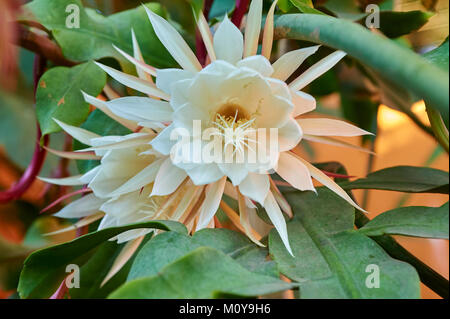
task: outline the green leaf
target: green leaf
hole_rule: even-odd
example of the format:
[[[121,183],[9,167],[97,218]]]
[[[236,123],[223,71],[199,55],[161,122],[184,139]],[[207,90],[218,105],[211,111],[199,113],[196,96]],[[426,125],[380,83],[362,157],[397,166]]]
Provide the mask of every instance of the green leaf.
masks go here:
[[[403,12],[391,11],[380,11],[380,29],[387,37],[392,38],[396,38],[410,33],[419,29],[426,24],[429,20],[434,14],[429,12],[425,12],[416,10],[414,11]]]
[[[306,14],[289,14],[276,17],[275,23],[275,33],[277,37],[309,41],[316,43],[320,43],[333,48],[343,50],[363,64],[375,70],[402,88],[416,93],[419,98],[426,100],[439,110],[444,118],[449,116],[449,77],[447,72],[431,64],[419,55],[407,49],[384,37],[375,34],[359,25],[343,19],[338,19],[324,15]]]
[[[361,12],[361,11],[354,0],[328,0],[324,5],[324,7],[334,13],[337,17],[354,21],[358,20],[366,16],[368,14]]]
[[[308,192],[290,192],[284,193],[295,214],[293,220],[288,223],[289,240],[295,257],[291,256],[286,250],[279,236],[276,231],[271,231],[269,238],[269,247],[271,255],[278,265],[280,271],[286,276],[300,283],[300,298],[420,298],[419,278],[414,268],[408,264],[392,259],[385,251],[369,238],[353,231],[354,223],[354,208],[329,190],[324,188],[318,188],[318,195]],[[379,288],[370,288],[366,284],[366,280],[370,280],[371,270],[376,265],[379,271]]]
[[[222,0],[220,1],[214,1],[212,5],[211,9],[209,13],[209,20],[211,20],[215,18],[221,19],[223,18],[225,14],[229,14],[231,12],[235,9],[235,0]]]
[[[210,247],[221,251],[231,257],[248,270],[260,274],[277,277],[278,275],[273,262],[265,260],[268,254],[267,249],[258,247],[241,234],[227,229],[205,229],[195,233],[192,237],[183,234],[171,232],[164,233],[157,236],[144,245],[138,254],[128,276],[128,281],[144,277],[148,277],[156,275],[164,267],[200,247]]]
[[[448,72],[449,70],[449,39],[447,36],[447,39],[437,48],[423,55],[427,60],[444,70]]]
[[[376,217],[358,231],[368,236],[378,236],[386,234],[399,235],[403,235],[417,237],[436,238],[449,239],[449,202],[440,207],[404,207],[388,211]]]
[[[139,298],[163,298],[167,299],[182,298],[215,298],[227,295],[250,297],[268,294],[289,289],[296,285],[287,283],[275,278],[250,272],[230,257],[218,250],[208,247],[200,247],[161,269],[157,275],[138,279],[127,283],[110,295],[110,298]]]
[[[50,30],[63,51],[64,56],[72,60],[81,62],[100,59],[106,57],[113,57],[119,61],[123,70],[128,73],[134,72],[135,68],[113,48],[113,44],[129,53],[132,53],[131,29],[135,30],[145,61],[156,67],[170,67],[176,65],[155,34],[143,7],[139,6],[138,8],[121,12],[108,17],[104,17],[92,10],[86,11],[79,0],[35,0],[24,7],[43,25]],[[78,6],[80,13],[80,27],[67,27],[67,20],[71,21],[71,11],[65,12],[69,4]],[[162,15],[161,5],[154,3],[148,3],[147,7],[156,13]]]
[[[61,129],[53,119],[53,117],[68,124],[77,126],[84,122],[88,116],[89,112],[89,105],[85,102],[81,92],[82,90],[91,95],[96,96],[101,92],[106,83],[106,75],[101,69],[92,62],[88,62],[71,68],[63,67],[55,67],[46,72],[40,79],[36,95],[36,108],[37,116],[43,135],[61,131]]]
[[[316,14],[324,15],[325,14],[320,11],[315,9],[314,8],[311,0],[290,0],[291,3],[303,13]]]
[[[123,126],[119,123],[112,119],[100,110],[96,109],[95,111],[90,114],[88,118],[81,126],[83,128],[94,133],[101,135],[101,136],[116,135],[120,136],[132,133],[131,131]],[[92,169],[96,166],[99,165],[100,161],[94,160],[78,160],[77,165],[79,172],[83,174]],[[89,147],[76,140],[74,140],[73,145],[74,150],[78,150]]]
[[[345,182],[340,184],[345,190],[358,189],[374,189],[395,191],[413,193],[437,193],[448,194],[449,188],[449,173],[436,169],[424,167],[401,166],[397,166],[384,169],[371,173],[365,178],[359,179],[352,182]]]
[[[187,233],[185,226],[179,223],[171,221],[151,221],[153,222],[140,223],[119,227],[109,228],[90,233],[66,243],[33,252],[25,261],[24,266],[20,278],[18,290],[21,298],[47,298],[56,290],[63,279],[67,275],[64,268],[69,264],[76,264],[80,266],[85,263],[92,254],[92,250],[104,242],[120,233],[133,229],[148,228],[162,229],[167,231],[171,230],[183,233]]]

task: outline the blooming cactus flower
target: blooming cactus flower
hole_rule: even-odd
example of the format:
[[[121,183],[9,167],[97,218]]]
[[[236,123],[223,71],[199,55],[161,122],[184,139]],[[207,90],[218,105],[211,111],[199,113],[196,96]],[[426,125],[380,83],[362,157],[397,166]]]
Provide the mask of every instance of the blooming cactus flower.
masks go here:
[[[213,35],[202,13],[197,16],[198,26],[208,52],[208,63],[204,68],[182,37],[167,21],[146,8],[151,23],[159,39],[181,67],[180,69],[155,69],[144,62],[133,32],[134,57],[117,48],[126,58],[136,66],[139,77],[132,76],[98,63],[101,68],[120,83],[148,95],[148,97],[122,97],[105,102],[85,94],[85,99],[128,128],[140,132],[124,136],[100,136],[60,122],[61,127],[75,138],[90,146],[85,152],[95,152],[94,156],[101,159],[100,165],[84,175],[61,180],[44,179],[49,182],[64,184],[87,184],[93,193],[73,202],[55,216],[64,217],[103,218],[99,228],[153,219],[167,219],[181,221],[191,231],[214,226],[214,216],[220,205],[235,224],[253,241],[259,245],[261,236],[254,227],[257,202],[264,208],[288,250],[292,255],[283,212],[291,214],[289,206],[270,177],[274,171],[293,187],[302,191],[315,191],[312,177],[329,188],[356,208],[361,209],[332,179],[299,156],[295,149],[302,139],[331,144],[343,144],[329,136],[354,136],[371,134],[341,120],[300,117],[316,108],[316,99],[301,90],[315,79],[330,69],[345,56],[344,52],[336,51],[311,67],[290,83],[286,82],[306,59],[317,51],[318,45],[286,53],[273,64],[269,62],[273,38],[273,18],[276,2],[272,6],[268,14],[264,30],[261,55],[257,53],[262,19],[262,0],[252,0],[244,34],[225,17]],[[205,136],[206,131],[219,138],[218,145],[222,155],[233,160],[225,162],[222,156],[209,161],[196,160],[195,137]],[[239,216],[222,201],[224,193],[236,199],[239,205]],[[119,242],[142,236],[146,231],[139,230],[119,235]],[[188,133],[193,139],[181,145],[173,137],[180,131]],[[247,159],[257,149],[264,154],[252,162]],[[260,136],[269,137],[266,145],[261,147]],[[205,147],[205,142],[199,137],[200,146]]]

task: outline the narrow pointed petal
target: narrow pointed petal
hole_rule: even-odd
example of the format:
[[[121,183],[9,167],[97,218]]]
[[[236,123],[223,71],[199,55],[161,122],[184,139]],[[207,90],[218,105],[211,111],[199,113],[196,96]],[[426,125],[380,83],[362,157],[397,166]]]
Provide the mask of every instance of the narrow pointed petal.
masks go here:
[[[118,142],[111,143],[107,144],[103,144],[85,149],[81,150],[82,151],[89,151],[110,150],[121,149],[135,147],[139,146],[143,144],[147,144],[149,142],[154,138],[154,134],[145,134],[134,133],[135,137],[127,138],[128,139],[123,139]],[[95,143],[96,139],[91,140]]]
[[[106,214],[102,213],[96,213],[98,214],[91,215],[84,218],[74,224],[70,226],[57,231],[52,232],[43,234],[43,236],[49,236],[67,232],[75,230],[88,225],[102,218]]]
[[[63,218],[82,218],[94,214],[98,212],[101,206],[105,201],[105,200],[97,197],[93,194],[88,194],[81,198],[72,202],[66,206],[53,216]]]
[[[196,231],[206,228],[213,218],[219,207],[223,194],[225,186],[226,181],[227,177],[223,177],[218,181],[212,184],[208,185],[206,189],[205,200],[203,204],[200,212],[198,221]]]
[[[168,195],[174,192],[186,178],[187,176],[185,171],[173,165],[170,158],[167,158],[162,164],[156,177],[151,195],[149,196],[163,196]]]
[[[267,174],[259,174],[250,172],[247,176],[239,185],[239,190],[241,194],[263,205],[270,188],[270,183],[269,178]]]
[[[140,70],[146,72],[146,73],[151,75],[156,76],[156,69],[153,67],[149,65],[144,62],[138,60],[119,48],[113,44],[113,47],[130,62],[136,66],[138,70]],[[139,78],[143,79],[144,80],[148,80],[147,76],[142,76],[143,75],[138,72]]]
[[[153,83],[146,81],[134,76],[124,73],[102,64],[97,62],[95,62],[98,66],[104,70],[109,75],[120,83],[128,87],[151,96],[152,96],[166,100],[170,100],[170,96],[164,92],[156,88]]]
[[[260,237],[258,233],[253,229],[250,223],[249,214],[249,209],[245,203],[245,198],[239,191],[238,193],[238,202],[240,217],[240,222],[245,231],[245,233],[253,242],[259,246],[264,247],[266,247],[259,241]]]
[[[173,110],[168,102],[153,99],[146,97],[131,96],[129,97],[125,97],[113,100],[105,103],[106,105],[115,115],[135,122],[148,121],[167,122],[172,121],[172,116]]]
[[[358,206],[344,190],[329,177],[324,173],[297,155],[293,155],[298,159],[307,167],[311,174],[311,176],[345,200],[354,207],[359,210],[367,213],[365,210]]]
[[[146,64],[141,51],[141,50],[133,28],[131,31],[132,38],[133,50],[134,59],[135,59],[141,63],[143,63],[147,66],[155,70],[156,72],[156,69]],[[146,72],[143,68],[137,66],[136,69],[139,78],[146,80],[153,83],[153,80],[150,72]]]
[[[163,130],[154,138],[150,144],[151,144],[153,148],[159,152],[164,155],[169,155],[171,151],[173,146],[175,145],[177,141],[171,138],[172,133],[175,129],[175,125],[171,124]]]
[[[204,12],[200,12],[198,17],[197,24],[199,30],[206,48],[210,59],[213,63],[217,58],[216,57],[215,49],[214,51],[213,39],[208,23],[203,13]]]
[[[245,229],[243,227],[240,222],[240,218],[238,214],[229,206],[222,200],[220,203],[220,207],[230,220],[241,232],[245,233]]]
[[[223,60],[230,63],[234,65],[243,58],[244,43],[243,36],[241,32],[229,19],[226,14],[224,19],[219,26],[214,36],[214,48],[218,59]]]
[[[315,110],[316,108],[316,99],[312,96],[308,94],[301,91],[296,91],[298,92],[293,91],[292,94],[294,107],[293,116],[294,118],[301,115]]]
[[[37,178],[47,183],[64,186],[77,186],[86,184],[84,183],[79,179],[84,175],[76,175],[78,176],[74,176],[63,178],[49,178],[39,177]]]
[[[322,118],[309,118],[307,119],[297,119],[297,122],[301,127],[304,133],[305,134],[319,136],[343,136],[348,137],[366,135],[373,135],[372,133],[368,132],[357,127],[351,124],[339,120]]]
[[[145,236],[142,236],[128,242],[127,242],[120,252],[101,284],[100,287],[102,287],[123,268],[123,267],[131,258],[138,248],[142,242]]]
[[[224,194],[228,196],[237,201],[238,199],[238,197],[236,187],[234,187],[228,180],[225,185]],[[257,207],[250,199],[246,197],[246,203],[249,208],[257,208]]]
[[[293,216],[292,208],[279,190],[274,181],[270,177],[270,189],[282,211],[287,214],[291,219]]]
[[[244,40],[244,57],[252,56],[257,54],[258,45],[261,26],[262,13],[263,5],[263,0],[253,0],[250,5],[250,6],[247,18]]]
[[[273,64],[274,72],[272,76],[274,78],[279,79],[282,81],[286,81],[300,66],[306,59],[317,51],[320,46],[309,47],[293,51],[286,53],[282,56]]]
[[[132,192],[140,189],[153,182],[157,175],[159,169],[162,163],[162,159],[161,159],[154,162],[145,168],[125,183],[111,193],[109,197],[115,197],[124,194]]]
[[[302,89],[319,77],[325,73],[338,63],[341,59],[345,57],[346,53],[342,51],[336,51],[318,62],[308,69],[289,85],[291,89],[296,91]]]
[[[97,156],[92,152],[76,152],[60,151],[49,148],[45,146],[42,147],[48,151],[48,152],[60,157],[69,159],[82,160],[100,160],[102,156]]]
[[[302,191],[315,191],[312,181],[311,175],[307,167],[300,161],[296,157],[292,155],[288,152],[284,152],[280,154],[278,166],[276,170],[279,175],[290,184],[295,188]]]
[[[286,222],[282,213],[272,193],[269,192],[264,203],[264,207],[266,211],[268,216],[275,227],[281,239],[289,253],[293,256],[293,254],[289,243]]]
[[[195,55],[191,49],[174,27],[170,25],[167,21],[144,6],[146,10],[150,20],[155,32],[159,39],[175,60],[179,63],[181,67],[187,70],[194,72],[200,71],[202,67]]]
[[[138,125],[133,121],[128,120],[114,114],[107,106],[106,102],[89,95],[86,93],[82,91],[82,93],[86,102],[94,106],[110,117],[112,119],[116,121],[132,131],[135,131],[138,127]]]
[[[352,149],[367,153],[369,154],[376,155],[375,153],[368,149],[355,145],[335,139],[328,137],[318,136],[308,135],[304,134],[303,139],[313,142],[315,142],[325,144]]]
[[[91,145],[90,142],[91,139],[100,137],[101,136],[81,128],[66,124],[54,118],[52,119],[67,133],[82,143],[87,145]]]
[[[265,23],[263,39],[262,46],[262,52],[261,54],[269,60],[270,60],[272,49],[273,42],[274,24],[274,13],[278,0],[275,0],[269,10],[266,19],[266,23]]]

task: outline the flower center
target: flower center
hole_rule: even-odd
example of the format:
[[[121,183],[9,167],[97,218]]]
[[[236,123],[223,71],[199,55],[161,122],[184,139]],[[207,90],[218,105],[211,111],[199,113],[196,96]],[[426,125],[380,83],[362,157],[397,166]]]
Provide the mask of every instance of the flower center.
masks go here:
[[[214,134],[221,136],[224,141],[224,149],[232,146],[234,155],[237,152],[243,156],[245,147],[250,148],[249,142],[257,142],[254,138],[256,132],[255,127],[255,118],[251,118],[246,111],[241,106],[234,104],[226,104],[216,113],[213,125],[218,129],[218,133]]]

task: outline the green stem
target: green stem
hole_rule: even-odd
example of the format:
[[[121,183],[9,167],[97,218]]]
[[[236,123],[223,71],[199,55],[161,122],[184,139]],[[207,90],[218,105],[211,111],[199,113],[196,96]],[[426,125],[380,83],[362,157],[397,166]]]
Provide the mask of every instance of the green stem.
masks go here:
[[[289,38],[323,44],[333,48],[343,50],[360,62],[378,72],[400,87],[415,93],[419,97],[431,103],[445,117],[449,117],[449,82],[448,73],[427,61],[416,53],[402,47],[390,40],[379,35],[374,34],[360,25],[352,22],[323,15],[307,14],[287,14],[275,18],[275,38]]]
[[[426,111],[434,134],[437,140],[447,153],[449,153],[449,133],[446,127],[441,115],[440,114],[437,110],[427,105],[426,107]]]

